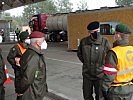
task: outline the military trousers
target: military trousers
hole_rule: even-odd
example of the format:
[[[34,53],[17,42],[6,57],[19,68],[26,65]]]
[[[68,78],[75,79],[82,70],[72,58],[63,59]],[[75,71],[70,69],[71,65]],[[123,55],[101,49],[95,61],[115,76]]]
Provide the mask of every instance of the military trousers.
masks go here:
[[[1,85],[0,88],[0,100],[5,100],[5,90],[3,85]]]
[[[133,100],[133,96],[132,98],[133,95],[132,94],[124,95],[120,95],[116,94],[118,95],[114,94],[110,94],[109,92],[108,99],[111,100]]]
[[[90,79],[84,76],[83,77],[83,92],[84,100],[94,100],[94,96],[95,98],[95,100],[104,100],[103,97],[101,89],[101,79],[94,80],[90,80]]]

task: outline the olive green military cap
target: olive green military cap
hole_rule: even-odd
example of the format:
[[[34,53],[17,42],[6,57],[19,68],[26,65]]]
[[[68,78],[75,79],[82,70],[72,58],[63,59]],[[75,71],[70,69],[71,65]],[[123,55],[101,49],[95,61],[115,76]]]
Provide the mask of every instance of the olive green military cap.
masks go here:
[[[116,28],[115,31],[126,34],[131,34],[131,30],[127,25],[123,24],[118,24],[117,26],[116,24]]]

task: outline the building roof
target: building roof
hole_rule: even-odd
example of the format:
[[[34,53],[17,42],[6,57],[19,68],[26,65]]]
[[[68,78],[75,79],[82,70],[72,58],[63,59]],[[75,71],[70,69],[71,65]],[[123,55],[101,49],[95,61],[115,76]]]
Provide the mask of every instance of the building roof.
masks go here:
[[[11,9],[22,6],[30,4],[39,2],[43,1],[47,1],[45,0],[0,0],[0,12],[3,11]]]

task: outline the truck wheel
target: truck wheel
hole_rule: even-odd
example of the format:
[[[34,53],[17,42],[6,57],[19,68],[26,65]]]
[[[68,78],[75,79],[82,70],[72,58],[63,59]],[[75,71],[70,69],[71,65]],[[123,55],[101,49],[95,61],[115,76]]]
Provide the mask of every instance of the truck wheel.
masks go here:
[[[60,42],[61,40],[61,35],[60,34],[56,34],[56,38],[57,42]]]
[[[68,34],[63,34],[62,33],[61,38],[63,41],[67,41],[68,40],[67,35]]]
[[[45,40],[48,41],[50,41],[50,35],[48,34],[45,35]]]
[[[50,35],[50,39],[53,43],[54,42],[58,41],[56,39],[56,35],[52,34]]]

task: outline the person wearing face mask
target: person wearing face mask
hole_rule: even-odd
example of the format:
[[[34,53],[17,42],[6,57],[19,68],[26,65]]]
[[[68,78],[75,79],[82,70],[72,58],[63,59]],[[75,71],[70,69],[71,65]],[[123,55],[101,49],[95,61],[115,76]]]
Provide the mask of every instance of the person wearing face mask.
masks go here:
[[[133,46],[130,46],[129,43],[129,38],[128,40],[130,33],[131,35],[131,30],[127,25],[123,24],[119,24],[117,25],[116,25],[114,38],[115,40],[113,44],[113,48],[108,52],[105,58],[105,60],[103,72],[104,73],[102,85],[102,90],[105,100],[133,100],[132,96],[133,94]]]
[[[29,38],[28,40],[29,34],[29,33],[25,31],[24,31],[20,33],[19,36],[19,40],[10,50],[7,57],[8,62],[11,64],[13,69],[14,69],[15,79],[14,83],[15,87],[15,92],[16,90],[16,88],[19,81],[20,70],[20,66],[21,67],[19,62],[22,55],[26,50],[28,46],[28,45],[30,42]],[[21,95],[17,94],[17,100],[21,100]]]
[[[94,22],[89,23],[87,27],[88,32],[90,35],[86,37],[81,40],[79,46],[78,45],[77,55],[79,59],[83,64],[82,72],[83,78],[83,92],[84,100],[94,100],[93,93],[93,91],[96,95],[95,96],[95,100],[103,100],[103,98],[101,88],[101,82],[103,74],[102,72],[103,66],[102,66],[104,62],[104,58],[106,54],[111,47],[109,41],[105,38],[101,36],[99,31],[100,25],[98,21],[94,21]]]
[[[19,89],[18,87],[17,93],[22,94],[22,100],[43,100],[43,98],[46,94],[48,91],[48,89],[46,79],[46,65],[44,57],[43,49],[45,49],[47,48],[47,44],[45,40],[45,34],[41,32],[35,31],[31,33],[29,37],[31,41],[30,45],[29,45],[27,50],[26,51],[22,56],[20,60],[20,65],[24,67],[21,67],[21,74],[22,74],[20,79]]]

